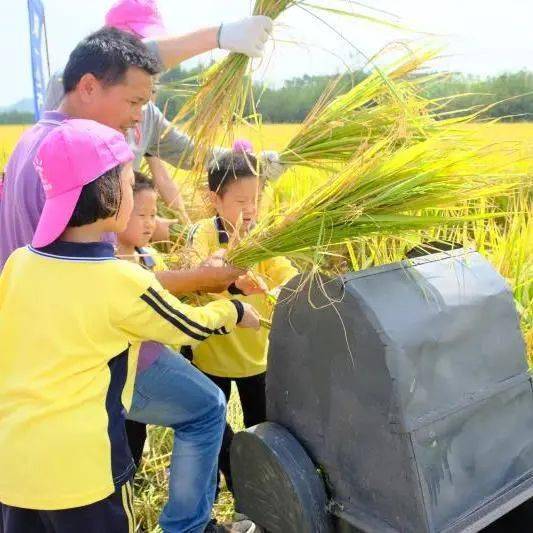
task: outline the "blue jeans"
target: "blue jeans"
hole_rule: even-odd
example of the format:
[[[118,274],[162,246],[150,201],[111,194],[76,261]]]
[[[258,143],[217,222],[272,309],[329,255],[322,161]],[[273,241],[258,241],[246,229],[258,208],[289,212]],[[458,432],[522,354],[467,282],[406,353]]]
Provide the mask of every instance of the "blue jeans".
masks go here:
[[[137,375],[131,410],[127,418],[139,422],[172,428],[174,432],[174,442],[170,468],[168,501],[160,517],[160,525],[165,533],[202,533],[209,520],[215,496],[219,453],[226,420],[226,400],[221,390],[182,356],[163,346],[161,355],[151,366]]]

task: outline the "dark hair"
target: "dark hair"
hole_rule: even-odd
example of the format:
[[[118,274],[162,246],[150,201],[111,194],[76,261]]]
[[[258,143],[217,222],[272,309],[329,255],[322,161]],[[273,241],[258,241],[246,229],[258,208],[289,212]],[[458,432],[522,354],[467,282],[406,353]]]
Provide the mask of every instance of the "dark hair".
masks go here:
[[[122,199],[120,177],[122,166],[117,166],[108,171],[97,179],[83,187],[78,201],[67,227],[78,227],[94,223],[98,220],[108,218],[118,213]]]
[[[133,188],[133,192],[136,193],[144,190],[148,190],[155,191],[155,186],[152,179],[150,179],[147,175],[142,172],[138,171],[134,171],[135,181]]]
[[[254,155],[240,151],[241,152],[229,152],[217,157],[208,170],[208,178],[209,190],[220,195],[225,193],[229,184],[237,180],[257,176],[258,170],[258,163],[257,159]]]
[[[74,91],[83,76],[90,73],[107,85],[117,85],[124,80],[127,70],[131,67],[136,67],[143,70],[153,76],[161,71],[161,65],[159,61],[140,39],[126,32],[113,28],[106,27],[90,35],[77,45],[71,54],[63,74],[64,94]]]

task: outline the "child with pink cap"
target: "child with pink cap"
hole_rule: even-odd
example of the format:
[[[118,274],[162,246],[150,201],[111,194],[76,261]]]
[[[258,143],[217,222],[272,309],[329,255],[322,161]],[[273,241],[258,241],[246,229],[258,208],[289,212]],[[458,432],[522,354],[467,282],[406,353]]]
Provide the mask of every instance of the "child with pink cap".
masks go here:
[[[140,342],[148,339],[169,344],[195,344],[213,335],[227,334],[237,326],[259,328],[258,316],[249,306],[233,300],[221,300],[196,308],[185,305],[165,291],[151,272],[129,262],[115,259],[113,245],[102,241],[103,233],[124,231],[132,211],[133,155],[122,134],[91,120],[68,120],[51,132],[40,146],[35,162],[47,199],[31,245],[13,252],[0,275],[0,374],[0,510],[3,520],[3,533],[102,533],[124,533],[134,531],[131,482],[135,469],[126,440],[124,418],[131,402],[134,375]],[[216,455],[221,442],[219,431],[204,434],[203,452]],[[217,410],[211,416],[223,425],[225,406],[221,396]]]

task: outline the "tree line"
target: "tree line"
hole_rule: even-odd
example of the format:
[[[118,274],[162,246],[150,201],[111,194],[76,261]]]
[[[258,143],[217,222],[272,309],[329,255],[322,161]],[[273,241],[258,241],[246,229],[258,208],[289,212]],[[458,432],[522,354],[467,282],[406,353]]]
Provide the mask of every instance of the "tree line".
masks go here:
[[[19,124],[30,124],[34,122],[34,117],[33,113],[22,112],[16,111],[10,111],[6,112],[0,112],[0,125]]]
[[[448,100],[443,111],[459,112],[478,106],[486,106],[497,103],[482,114],[483,118],[499,118],[505,121],[533,121],[533,72],[525,70],[512,73],[504,73],[497,76],[479,77],[457,73],[445,75],[426,85],[423,94],[427,98],[440,99],[458,95],[462,96]],[[273,88],[257,85],[253,89],[257,109],[265,123],[299,123],[303,121],[322,94],[338,76],[314,76],[307,75],[285,81],[281,87]],[[191,82],[204,67],[186,71],[179,67],[161,77],[161,86],[157,102],[168,118],[172,119],[177,115],[186,98],[183,89],[183,82]],[[336,87],[336,92],[344,92],[362,80],[368,74],[362,70],[348,75],[343,76]]]
[[[425,87],[424,96],[433,99],[445,99],[454,95],[462,96],[448,100],[444,111],[460,112],[478,106],[484,106],[499,102],[484,112],[483,118],[499,118],[504,121],[533,121],[533,72],[525,70],[496,76],[480,77],[456,73],[441,77]],[[319,98],[338,76],[306,76],[285,81],[281,87],[273,88],[257,85],[253,88],[257,109],[265,123],[298,123],[302,122]],[[178,113],[187,97],[187,87],[195,83],[195,78],[206,66],[199,66],[189,70],[178,67],[164,74],[160,79],[157,103],[169,119],[173,119]],[[32,123],[33,119],[32,113],[8,112],[0,114],[0,124]],[[335,89],[340,92],[345,91],[362,80],[368,74],[362,70],[349,75],[344,75]]]

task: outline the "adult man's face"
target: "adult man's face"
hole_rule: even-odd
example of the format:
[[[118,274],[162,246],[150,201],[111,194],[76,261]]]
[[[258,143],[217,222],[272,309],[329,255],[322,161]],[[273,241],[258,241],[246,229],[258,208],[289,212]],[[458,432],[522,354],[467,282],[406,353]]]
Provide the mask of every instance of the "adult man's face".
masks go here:
[[[141,69],[132,67],[127,70],[125,77],[119,84],[107,85],[89,74],[83,77],[77,89],[80,93],[84,108],[83,112],[84,118],[91,119],[126,133],[127,130],[133,127],[141,121],[143,106],[147,104],[152,95],[153,87],[153,79],[148,73]]]

